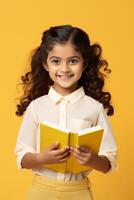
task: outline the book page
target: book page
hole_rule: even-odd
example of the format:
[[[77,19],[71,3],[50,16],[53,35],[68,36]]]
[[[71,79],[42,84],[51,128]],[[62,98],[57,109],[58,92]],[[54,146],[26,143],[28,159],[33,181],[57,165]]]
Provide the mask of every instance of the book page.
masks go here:
[[[102,126],[96,125],[98,126],[90,127],[85,129],[79,130],[77,132],[79,135],[83,135],[89,133],[91,133],[95,131],[103,129],[100,127]]]

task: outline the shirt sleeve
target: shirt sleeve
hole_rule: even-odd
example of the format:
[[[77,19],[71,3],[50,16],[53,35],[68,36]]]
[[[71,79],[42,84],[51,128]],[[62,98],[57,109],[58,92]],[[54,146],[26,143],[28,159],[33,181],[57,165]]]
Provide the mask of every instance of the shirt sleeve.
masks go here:
[[[28,106],[25,112],[24,117],[21,124],[19,131],[15,148],[14,152],[17,158],[16,160],[19,168],[23,169],[21,165],[21,162],[24,155],[29,152],[34,153],[36,152],[36,137],[37,133],[38,123],[33,110],[33,102],[31,102]]]
[[[117,145],[116,145],[114,137],[112,131],[111,125],[108,119],[108,117],[104,109],[102,104],[100,104],[100,108],[98,117],[97,122],[96,126],[97,125],[100,125],[103,129],[104,127],[104,132],[100,148],[98,155],[102,155],[107,157],[110,163],[111,167],[106,173],[107,175],[107,173],[111,173],[113,171],[117,169]]]

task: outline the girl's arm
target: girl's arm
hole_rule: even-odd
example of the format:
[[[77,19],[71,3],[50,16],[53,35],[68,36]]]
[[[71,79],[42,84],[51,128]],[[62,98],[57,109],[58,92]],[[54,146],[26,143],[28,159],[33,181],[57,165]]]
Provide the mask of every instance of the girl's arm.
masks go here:
[[[17,163],[20,168],[25,168],[30,169],[38,167],[43,164],[49,164],[63,162],[67,159],[69,154],[68,147],[66,147],[63,149],[57,149],[59,144],[54,144],[52,145],[47,149],[40,153],[37,153],[36,141],[37,135],[38,123],[39,123],[34,111],[33,104],[33,102],[31,102],[28,106],[21,125],[19,132],[15,149],[15,153],[17,157]]]
[[[111,166],[111,165],[107,157],[103,156],[100,156],[93,153],[89,148],[81,146],[77,146],[76,148],[71,148],[71,151],[73,154],[78,160],[78,161],[80,164],[92,167],[92,168],[102,172],[105,173],[110,170]]]
[[[111,124],[105,110],[104,109],[102,104],[100,104],[100,107],[98,116],[97,123],[96,125],[100,125],[103,129],[104,127],[104,133],[101,144],[100,149],[98,155],[100,157],[104,159],[107,159],[109,162],[111,167],[110,168],[107,172],[108,173],[109,173],[117,169],[117,147],[113,133],[112,129]]]
[[[107,172],[107,173],[111,172],[116,169],[117,169],[117,148],[112,132],[111,124],[110,123],[107,116],[102,104],[98,104],[100,105],[99,108],[98,116],[97,120],[96,125],[100,125],[103,129],[104,127],[104,132],[100,148],[98,155],[94,154],[95,153],[91,150],[85,147],[78,147],[71,150],[74,155],[78,160],[78,162],[79,162],[84,165],[91,166],[92,168],[105,173]]]
[[[95,169],[104,173],[108,172],[110,170],[111,166],[110,162],[107,157],[103,156],[99,156],[94,154],[94,162],[91,161],[90,166]]]
[[[14,151],[17,159],[17,164],[19,168],[22,168],[22,159],[24,158],[24,156],[27,158],[26,154],[30,155],[32,157],[32,161],[34,161],[35,160],[34,153],[36,153],[36,142],[38,126],[38,121],[34,113],[33,106],[33,102],[31,102],[28,106],[24,115],[24,117],[21,124],[18,135],[16,145]],[[24,164],[24,159],[23,163]]]
[[[23,168],[30,169],[38,167],[42,165],[49,164],[65,162],[68,158],[69,154],[69,147],[66,147],[61,149],[57,149],[59,145],[59,143],[54,143],[56,144],[53,144],[47,149],[40,153],[30,153],[30,152],[25,154],[21,162],[22,169]]]
[[[37,158],[37,154],[35,153],[29,153],[31,152],[27,153],[23,156],[21,163],[21,166],[22,168],[31,169],[39,166],[40,165]]]

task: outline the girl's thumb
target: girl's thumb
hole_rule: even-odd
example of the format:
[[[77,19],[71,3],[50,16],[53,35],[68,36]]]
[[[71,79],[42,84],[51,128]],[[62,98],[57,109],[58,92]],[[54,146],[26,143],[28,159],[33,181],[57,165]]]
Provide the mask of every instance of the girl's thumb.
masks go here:
[[[57,142],[51,145],[50,147],[51,151],[52,149],[56,149],[59,145],[59,141],[57,141]]]

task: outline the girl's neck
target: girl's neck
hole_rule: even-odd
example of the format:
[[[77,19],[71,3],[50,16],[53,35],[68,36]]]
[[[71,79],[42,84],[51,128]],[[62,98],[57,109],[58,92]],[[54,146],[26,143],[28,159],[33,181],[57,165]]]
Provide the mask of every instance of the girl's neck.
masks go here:
[[[72,93],[80,87],[81,86],[76,85],[72,87],[68,88],[61,88],[60,86],[60,88],[55,85],[52,85],[53,89],[57,90],[55,91],[57,92],[63,96],[66,96]]]

